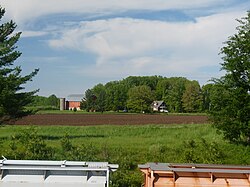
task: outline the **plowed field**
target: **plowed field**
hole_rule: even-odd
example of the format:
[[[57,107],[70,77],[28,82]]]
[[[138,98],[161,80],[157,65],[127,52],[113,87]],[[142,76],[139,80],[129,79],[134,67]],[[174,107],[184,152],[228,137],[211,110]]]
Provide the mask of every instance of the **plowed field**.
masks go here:
[[[79,126],[102,125],[135,125],[158,124],[198,124],[207,123],[207,116],[181,116],[163,115],[137,114],[139,115],[131,114],[122,114],[118,115],[108,114],[39,114],[23,118],[15,122],[16,125],[66,125]]]

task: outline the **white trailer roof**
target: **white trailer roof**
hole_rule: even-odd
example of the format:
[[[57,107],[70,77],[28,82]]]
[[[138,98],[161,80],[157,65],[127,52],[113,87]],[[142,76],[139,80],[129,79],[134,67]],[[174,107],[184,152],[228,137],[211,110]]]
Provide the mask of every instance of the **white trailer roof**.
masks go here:
[[[63,187],[70,186],[74,185],[74,187],[108,187],[109,179],[109,171],[115,171],[119,166],[115,164],[109,164],[106,162],[87,162],[65,161],[49,161],[27,160],[10,160],[4,159],[0,161],[0,187],[20,187],[24,186],[29,187],[56,187],[58,186]]]

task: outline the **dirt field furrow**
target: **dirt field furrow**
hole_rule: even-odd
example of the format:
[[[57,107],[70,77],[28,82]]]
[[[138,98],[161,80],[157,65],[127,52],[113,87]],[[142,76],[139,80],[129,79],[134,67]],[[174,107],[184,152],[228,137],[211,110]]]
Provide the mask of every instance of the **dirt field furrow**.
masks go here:
[[[41,114],[39,115],[34,115],[23,118],[15,122],[16,125],[66,125],[79,126],[102,125],[134,125],[157,124],[198,124],[207,123],[207,116],[183,116],[161,115],[148,115],[141,114],[137,115],[133,114],[119,114],[121,115],[105,114]]]

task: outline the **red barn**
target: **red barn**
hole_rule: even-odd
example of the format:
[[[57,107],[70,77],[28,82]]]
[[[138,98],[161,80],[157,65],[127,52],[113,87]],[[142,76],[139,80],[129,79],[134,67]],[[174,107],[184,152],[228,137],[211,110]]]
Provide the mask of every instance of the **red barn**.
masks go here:
[[[75,108],[78,110],[80,110],[80,104],[83,98],[83,95],[81,94],[73,94],[68,96],[66,101],[65,104],[65,109],[68,110],[73,110]]]

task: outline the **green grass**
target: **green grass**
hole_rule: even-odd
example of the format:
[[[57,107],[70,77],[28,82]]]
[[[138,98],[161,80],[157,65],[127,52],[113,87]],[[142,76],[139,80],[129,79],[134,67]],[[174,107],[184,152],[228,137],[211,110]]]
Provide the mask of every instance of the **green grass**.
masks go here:
[[[215,129],[214,129],[208,124],[195,124],[191,125],[158,125],[136,126],[109,126],[105,125],[99,126],[89,126],[85,127],[71,126],[35,126],[39,136],[40,134],[45,140],[48,146],[59,149],[61,139],[68,133],[69,138],[73,145],[77,146],[91,144],[98,148],[103,147],[108,147],[110,151],[117,149],[129,150],[133,152],[140,152],[143,154],[147,154],[148,159],[142,159],[141,163],[154,161],[163,162],[181,162],[182,155],[176,155],[176,152],[181,151],[185,143],[193,140],[198,142],[202,139],[206,140],[208,143],[215,142],[229,155],[238,158],[241,151],[236,149],[238,146],[232,145],[223,140],[222,136],[217,134]],[[0,129],[0,140],[2,140],[2,149],[0,150],[0,154],[4,155],[8,157],[5,153],[5,149],[8,149],[8,144],[11,142],[10,137],[19,133],[23,130],[27,131],[31,130],[30,127],[20,126],[2,126]],[[149,150],[158,148],[163,147],[169,149],[162,160],[154,160],[154,152]],[[229,159],[225,158],[222,163],[231,164],[240,164],[242,160]],[[250,160],[246,162],[250,165]],[[234,154],[233,151],[237,151]],[[231,150],[224,149],[226,148]]]
[[[198,163],[223,164],[237,164],[250,165],[250,147],[245,147],[241,145],[234,145],[227,142],[216,131],[210,124],[193,124],[191,125],[173,125],[117,126],[108,125],[79,127],[80,126],[34,126],[30,127],[24,126],[0,126],[0,154],[9,159],[40,159],[63,160],[100,161],[106,161],[118,164],[120,169],[113,174],[113,186],[140,186],[142,182],[141,174],[136,165],[148,162],[183,163],[192,162]],[[33,150],[37,147],[46,150],[43,145],[38,144],[43,141],[49,147],[53,154],[39,156],[40,153],[34,157]],[[35,131],[42,139],[40,140],[33,136],[28,137]],[[18,137],[14,141],[12,137]],[[19,138],[20,134],[23,138]],[[21,148],[16,147],[21,146]]]

